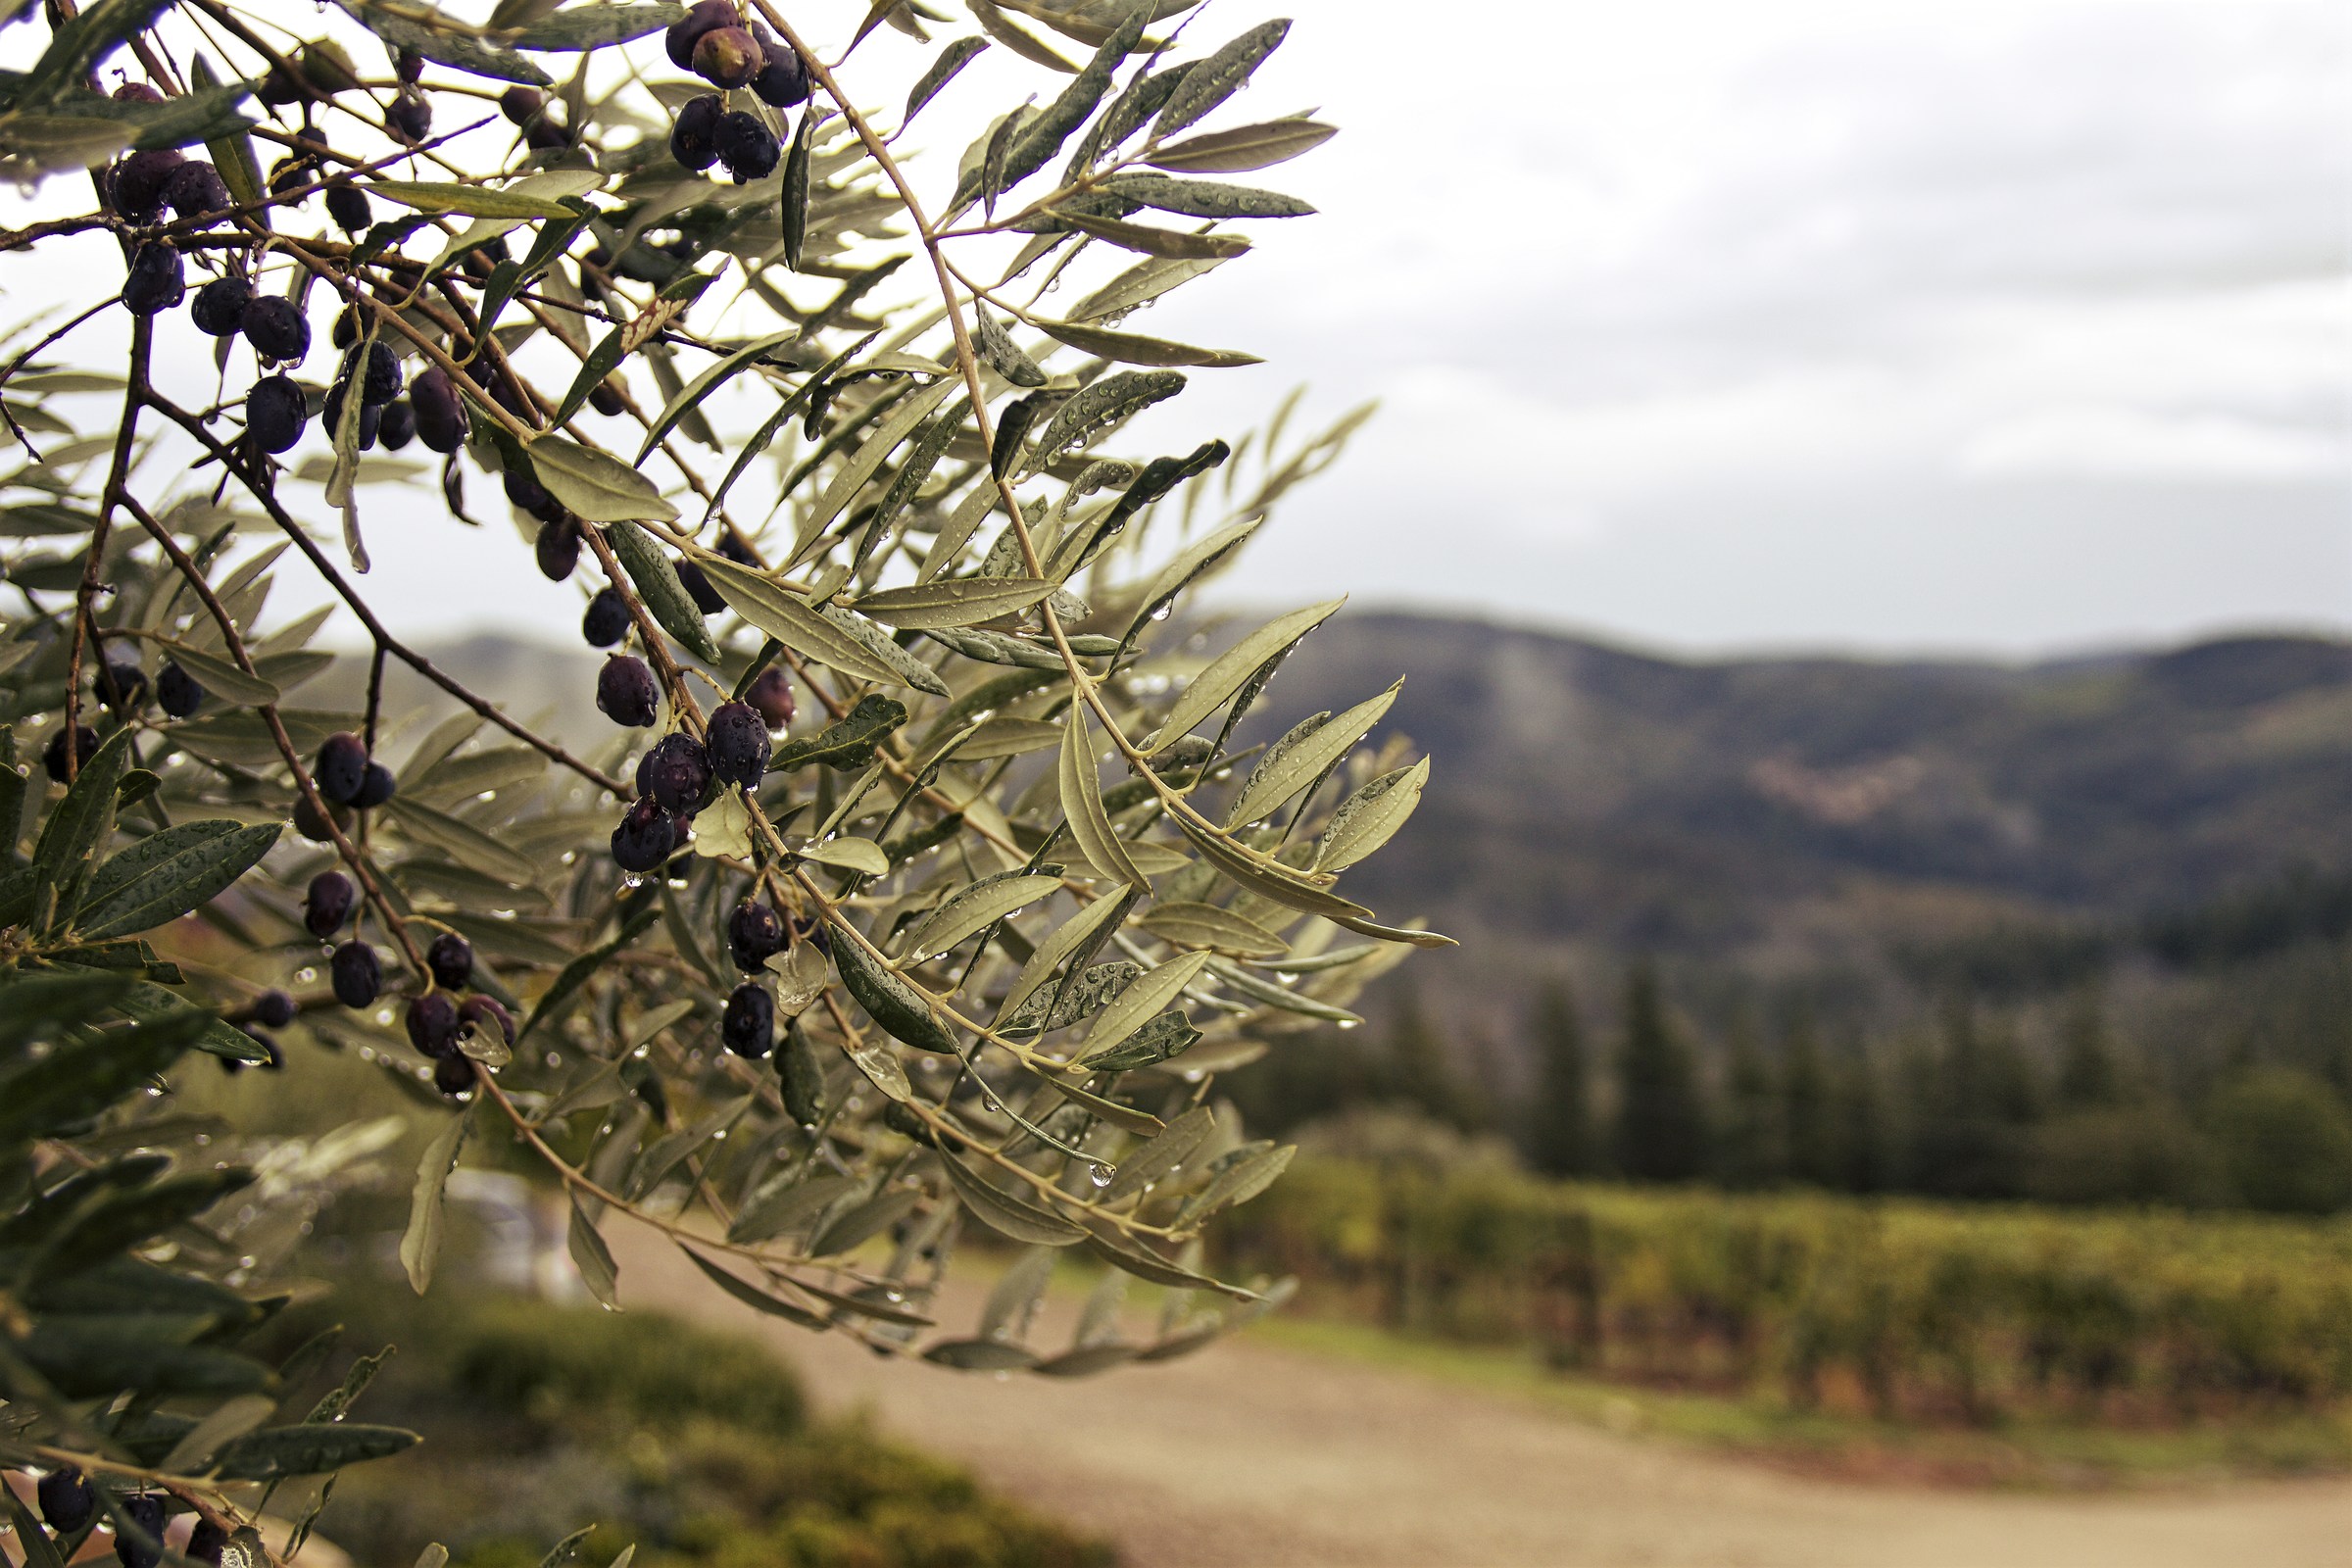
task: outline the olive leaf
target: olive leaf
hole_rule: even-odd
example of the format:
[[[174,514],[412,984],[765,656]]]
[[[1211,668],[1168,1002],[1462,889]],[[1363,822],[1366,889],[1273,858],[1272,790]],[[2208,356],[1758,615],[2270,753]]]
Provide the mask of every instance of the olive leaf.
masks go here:
[[[1337,133],[1335,126],[1301,118],[1281,120],[1204,134],[1150,151],[1144,160],[1154,168],[1178,173],[1216,173],[1249,172],[1285,162],[1313,149]]]
[[[554,498],[586,522],[621,523],[645,520],[669,521],[679,516],[678,507],[663,499],[652,481],[616,457],[585,447],[560,434],[544,431],[529,443],[528,458],[533,473]]]

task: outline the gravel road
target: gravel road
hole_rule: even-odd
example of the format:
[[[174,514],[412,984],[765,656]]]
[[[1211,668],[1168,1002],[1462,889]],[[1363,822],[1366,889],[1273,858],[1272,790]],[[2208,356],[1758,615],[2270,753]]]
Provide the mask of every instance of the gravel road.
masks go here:
[[[1589,1427],[1542,1409],[1405,1373],[1372,1369],[1240,1340],[1170,1364],[1130,1367],[1085,1382],[963,1375],[878,1358],[843,1338],[799,1332],[721,1297],[650,1231],[617,1221],[609,1226],[625,1301],[758,1335],[791,1358],[827,1409],[870,1408],[885,1429],[963,1462],[1004,1493],[1118,1541],[1132,1568],[2352,1568],[2352,1485],[2336,1482],[2260,1484],[2160,1494],[2051,1495],[1852,1484],[1805,1478]],[[968,1323],[973,1305],[957,1302],[946,1320]]]

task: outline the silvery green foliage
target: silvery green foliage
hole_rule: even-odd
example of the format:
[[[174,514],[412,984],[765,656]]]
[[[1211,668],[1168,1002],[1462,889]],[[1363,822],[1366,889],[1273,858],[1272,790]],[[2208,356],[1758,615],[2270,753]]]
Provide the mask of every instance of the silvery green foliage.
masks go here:
[[[1348,1010],[1363,984],[1437,935],[1383,922],[1339,882],[1405,824],[1428,769],[1376,730],[1394,689],[1259,741],[1240,724],[1289,653],[1338,603],[1209,623],[1184,608],[1369,412],[1301,438],[1286,404],[1251,436],[1160,452],[1139,416],[1249,354],[1155,336],[1139,315],[1246,256],[1260,225],[1309,209],[1254,182],[1333,134],[1311,119],[1255,116],[1239,97],[1287,25],[1204,40],[1181,1],[972,4],[975,33],[912,1],[822,37],[752,0],[767,59],[821,62],[804,106],[726,95],[773,140],[775,170],[732,184],[672,159],[670,122],[707,88],[663,58],[676,5],[504,2],[483,27],[410,0],[336,0],[339,7],[98,0],[0,89],[0,149],[23,177],[92,166],[100,206],[0,237],[11,248],[89,229],[177,251],[190,291],[226,276],[303,306],[309,427],[280,455],[244,426],[253,356],[226,336],[220,388],[157,380],[156,341],[195,331],[185,306],[140,315],[126,367],[91,368],[72,348],[81,301],[15,335],[0,389],[21,465],[5,480],[0,549],[22,602],[0,666],[0,818],[14,825],[0,881],[0,987],[82,985],[88,1009],[15,1040],[15,1072],[86,1055],[95,1078],[25,1138],[100,1137],[152,1110],[95,1065],[111,1038],[140,1039],[157,1073],[184,1048],[252,1058],[263,987],[298,992],[290,1038],[380,1059],[434,1124],[400,1256],[419,1290],[433,1274],[444,1180],[471,1138],[521,1141],[570,1196],[572,1258],[609,1300],[616,1267],[598,1226],[620,1207],[661,1226],[718,1288],[771,1314],[957,1367],[1072,1375],[1191,1349],[1283,1294],[1206,1269],[1202,1227],[1277,1179],[1292,1151],[1247,1137],[1213,1078]],[[579,752],[430,666],[364,598],[368,549],[417,549],[436,519],[370,515],[403,475],[408,509],[517,527],[513,565],[617,591],[660,698],[657,722]],[[714,782],[660,865],[624,873],[609,852],[648,748],[746,695],[775,703],[780,669],[800,709],[751,786]],[[1025,1325],[1060,1250],[1172,1289],[1156,1332],[1123,1327],[1111,1282],[1067,1347],[1032,1345]],[[1017,54],[1033,81],[956,162],[901,160],[905,122],[963,91],[957,73],[984,50]],[[303,889],[340,866],[384,977],[379,1000],[337,1004],[303,923]],[[400,362],[423,432],[427,381],[457,392],[445,461],[368,450],[393,416],[356,391],[378,348]],[[1028,1249],[972,1329],[935,1323],[929,1306],[957,1236],[975,1225]],[[219,172],[231,209],[138,211],[129,158],[175,146]],[[338,683],[316,617],[271,612],[286,577],[325,583],[372,650]],[[313,762],[335,732],[352,733],[397,784],[373,805],[327,800]],[[933,66],[914,82],[874,79],[858,47],[881,23],[932,43]],[[384,664],[407,664],[449,697],[445,716],[401,728],[378,702]],[[776,951],[730,954],[729,920],[746,900],[777,914]],[[465,1006],[454,1051],[411,1018],[438,996]],[[470,942],[470,970],[433,982],[427,950],[453,932]],[[368,223],[345,230],[318,214],[333,189],[365,193]],[[99,95],[100,72],[153,78],[157,103]],[[158,705],[167,668],[205,693],[192,714]]]

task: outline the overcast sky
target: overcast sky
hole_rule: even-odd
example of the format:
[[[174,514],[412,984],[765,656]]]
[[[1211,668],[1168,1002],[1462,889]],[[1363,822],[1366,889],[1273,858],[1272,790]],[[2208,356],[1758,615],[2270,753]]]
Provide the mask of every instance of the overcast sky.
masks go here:
[[[1267,367],[1196,373],[1182,432],[1242,429],[1301,379],[1310,423],[1373,396],[1383,407],[1342,466],[1292,501],[1226,591],[1258,602],[1349,591],[1359,604],[1441,605],[1686,651],[1815,648],[2043,655],[2254,627],[2352,628],[2352,293],[2346,279],[2352,8],[2338,0],[1771,0],[1435,6],[1391,0],[1213,0],[1187,36],[1197,53],[1268,14],[1296,15],[1291,40],[1221,123],[1319,107],[1345,133],[1306,160],[1253,176],[1314,200],[1323,216],[1257,227],[1259,251],[1131,320],[1132,328],[1263,354]],[[418,630],[569,622],[578,595],[535,583],[508,541],[372,508],[377,590]],[[1053,80],[993,51],[925,117],[945,166],[1001,79],[1050,93]],[[893,102],[915,54],[887,31],[848,74],[869,102]],[[807,25],[836,46],[863,5],[826,0]],[[21,266],[0,271],[17,304],[29,292]],[[11,59],[37,28],[0,34]]]

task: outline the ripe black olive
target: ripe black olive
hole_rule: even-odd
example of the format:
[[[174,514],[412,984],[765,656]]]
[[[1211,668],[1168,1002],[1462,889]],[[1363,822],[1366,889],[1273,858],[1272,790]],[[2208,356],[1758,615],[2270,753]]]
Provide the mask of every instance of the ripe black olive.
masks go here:
[[[623,871],[638,874],[654,871],[666,861],[676,844],[677,824],[675,818],[650,798],[635,801],[612,834],[611,849],[613,859]]]
[[[751,973],[760,972],[767,958],[785,948],[786,942],[784,927],[774,910],[764,901],[745,900],[737,905],[728,918],[727,935],[730,956],[738,968]]]
[[[183,259],[175,249],[164,242],[152,242],[140,245],[131,260],[122,296],[124,305],[136,315],[150,317],[177,306],[185,294]]]
[[[729,997],[723,1012],[721,1037],[726,1049],[742,1056],[757,1059],[766,1056],[773,1047],[774,1000],[768,989],[756,982],[747,982],[736,989]]]
[[[324,940],[339,930],[350,915],[356,897],[355,887],[345,873],[328,869],[313,877],[307,891],[304,919],[305,928],[315,937]]]
[[[313,771],[314,780],[320,794],[330,803],[348,805],[355,801],[363,786],[369,758],[364,742],[352,732],[335,732],[327,737],[318,752]]]
[[[291,299],[276,295],[255,295],[248,300],[241,320],[241,328],[258,355],[267,361],[297,362],[307,355],[312,339],[311,327],[300,307]]]
[[[712,776],[710,755],[702,743],[681,731],[663,737],[646,754],[637,770],[638,789],[672,812],[690,815],[702,808],[710,792]]]
[[[609,586],[600,590],[590,602],[583,616],[582,635],[593,648],[609,648],[620,642],[630,629],[632,618],[624,597],[614,588]]]
[[[300,439],[308,418],[307,399],[301,387],[286,375],[275,374],[259,379],[249,392],[246,402],[247,431],[262,451],[279,455],[291,449]]]
[[[714,710],[709,721],[706,738],[712,772],[719,781],[736,783],[748,791],[756,790],[763,778],[772,749],[766,719],[747,703],[729,702]]]
[[[411,387],[409,402],[414,411],[416,436],[427,449],[444,454],[456,452],[466,440],[468,422],[464,401],[448,373],[436,365],[419,374]]]
[[[595,699],[597,708],[617,724],[630,727],[652,727],[658,715],[659,693],[654,674],[644,661],[633,656],[617,655],[611,657],[599,674]]]
[[[473,966],[473,953],[470,943],[463,936],[450,932],[443,932],[435,937],[428,949],[426,956],[427,967],[436,985],[449,990],[464,989],[469,982]]]
[[[406,1011],[405,1027],[412,1046],[420,1054],[435,1058],[456,1054],[458,1051],[459,1016],[457,1005],[447,995],[436,991],[412,999]]]
[[[363,941],[354,940],[337,947],[330,957],[330,980],[334,996],[346,1006],[358,1008],[371,1004],[380,993],[381,977],[380,963],[372,948]]]

